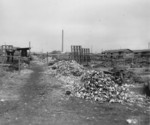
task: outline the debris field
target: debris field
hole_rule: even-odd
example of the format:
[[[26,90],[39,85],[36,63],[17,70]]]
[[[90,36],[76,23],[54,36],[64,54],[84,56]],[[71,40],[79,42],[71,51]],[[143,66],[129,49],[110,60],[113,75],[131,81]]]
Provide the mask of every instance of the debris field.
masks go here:
[[[133,92],[129,89],[130,87],[135,85],[136,84],[135,77],[139,77],[130,71],[124,70],[123,73],[123,77],[120,75],[116,76],[115,72],[118,72],[113,70],[110,72],[98,71],[94,70],[90,70],[85,68],[81,65],[74,61],[59,61],[49,66],[47,70],[45,72],[46,74],[50,74],[56,77],[63,82],[64,86],[68,89],[66,89],[67,93],[71,93],[72,96],[74,96],[85,99],[90,100],[98,101],[104,103],[102,102],[117,103],[121,103],[138,104],[139,106],[143,105],[147,104],[146,103],[149,99],[145,95],[141,95]],[[118,84],[121,82],[122,82],[122,84]],[[118,80],[122,80],[120,81],[118,82]]]

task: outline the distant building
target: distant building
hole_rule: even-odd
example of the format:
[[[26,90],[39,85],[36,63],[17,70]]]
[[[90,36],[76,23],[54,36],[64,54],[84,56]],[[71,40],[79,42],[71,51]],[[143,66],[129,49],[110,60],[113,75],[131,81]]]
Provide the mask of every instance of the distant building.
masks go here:
[[[7,55],[5,54],[9,55],[6,53],[12,52],[16,52],[16,51],[20,52],[22,57],[27,57],[28,55],[28,51],[32,48],[26,47],[23,48],[19,47],[15,47],[12,45],[3,45],[1,46],[0,47],[0,55]]]
[[[125,58],[123,57],[127,54],[129,54],[133,53],[133,51],[129,49],[120,49],[116,50],[107,50],[102,52],[103,57],[110,58]]]
[[[16,47],[12,46],[14,45],[3,45],[1,46],[0,47],[0,62],[7,62],[5,61],[9,62],[13,62],[13,61],[15,57],[16,56],[27,57],[31,56],[29,54],[31,53],[29,53],[31,48],[29,47],[24,48]]]
[[[134,54],[134,56],[138,58],[138,57],[142,58],[142,57],[146,58],[150,58],[150,49],[144,49],[142,50],[133,50]]]
[[[13,46],[11,45],[4,45],[0,46],[0,55],[6,55],[6,50],[10,50],[11,52],[13,50]]]

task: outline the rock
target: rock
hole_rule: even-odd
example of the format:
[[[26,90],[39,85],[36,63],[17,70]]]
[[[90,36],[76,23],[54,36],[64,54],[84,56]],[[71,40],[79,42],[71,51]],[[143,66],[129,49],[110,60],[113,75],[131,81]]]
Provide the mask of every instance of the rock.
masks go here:
[[[64,94],[69,95],[71,94],[71,91],[65,91],[67,92]]]
[[[136,119],[128,119],[126,120],[128,124],[133,125],[138,125],[138,120]]]
[[[6,100],[2,99],[0,101],[3,102]]]

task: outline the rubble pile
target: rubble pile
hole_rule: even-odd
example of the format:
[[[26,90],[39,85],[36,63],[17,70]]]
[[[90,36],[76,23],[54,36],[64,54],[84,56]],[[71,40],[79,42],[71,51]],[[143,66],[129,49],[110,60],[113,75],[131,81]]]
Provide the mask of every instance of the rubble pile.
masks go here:
[[[5,70],[1,67],[0,68],[0,77],[1,77],[5,76],[6,72],[7,71],[3,71]]]
[[[142,77],[141,77],[137,74],[132,71],[130,71],[126,69],[120,68],[113,68],[111,71],[112,74],[115,78],[115,82],[120,85],[123,84],[130,84],[139,83],[143,83],[143,81]]]
[[[48,63],[48,64],[56,61],[56,59],[51,57],[47,57],[49,58],[45,57],[42,61],[43,63]],[[48,61],[49,62],[47,62],[47,61]]]
[[[28,68],[29,66],[29,64],[24,62],[22,63],[21,64],[21,68]]]
[[[124,74],[125,74],[125,79],[126,83],[143,83],[144,82],[141,76],[131,71],[127,71],[127,69]]]
[[[104,72],[92,70],[93,71],[87,71],[83,76],[81,80],[84,83],[83,86],[80,87],[76,93],[76,96],[79,97],[86,99],[94,99],[95,101],[108,102],[120,102],[120,103],[126,100],[127,100],[127,91],[128,91],[127,87],[123,86],[120,86],[113,81],[114,77],[112,75],[106,74]]]
[[[61,61],[57,62],[51,66],[48,67],[52,70],[49,71],[52,72],[57,75],[57,74],[65,76],[73,75],[74,76],[81,76],[82,75],[84,71],[84,67],[77,63],[78,62],[72,61]]]
[[[103,67],[111,67],[112,66],[112,62],[110,61],[105,61],[95,66],[94,68]]]
[[[80,81],[80,77],[76,77],[72,75],[70,76],[57,76],[58,78],[58,80],[62,81],[64,86],[61,88],[65,88],[65,90],[70,91],[72,94],[76,92],[76,88],[77,89],[81,86],[82,82]]]
[[[102,102],[117,103],[121,103],[136,104],[140,106],[145,105],[146,103],[147,97],[144,95],[142,95],[132,91],[130,91],[130,86],[134,86],[133,84],[131,85],[127,84],[119,85],[115,83],[115,79],[113,75],[109,74],[105,74],[104,72],[100,71],[90,70],[83,74],[81,81],[84,83],[79,85],[77,89],[76,87],[75,96],[78,97],[83,98],[89,100],[93,100]]]
[[[141,97],[138,95],[134,93],[130,93],[129,86],[134,84],[125,84],[127,83],[122,84],[118,84],[119,77],[121,79],[122,77],[128,79],[128,78],[133,76],[132,72],[125,71],[121,72],[119,70],[119,73],[119,75],[118,75],[114,73],[118,72],[117,70],[111,72],[111,71],[106,72],[104,71],[89,70],[85,70],[83,66],[74,61],[58,61],[51,65],[50,65],[46,72],[48,74],[54,75],[59,80],[63,82],[63,86],[68,94],[74,96],[90,100],[94,100],[96,101],[114,103],[112,102],[125,103],[123,102],[130,103],[137,103],[142,104],[142,102],[145,97]],[[125,82],[121,80],[120,82]],[[122,74],[121,76],[120,73]]]

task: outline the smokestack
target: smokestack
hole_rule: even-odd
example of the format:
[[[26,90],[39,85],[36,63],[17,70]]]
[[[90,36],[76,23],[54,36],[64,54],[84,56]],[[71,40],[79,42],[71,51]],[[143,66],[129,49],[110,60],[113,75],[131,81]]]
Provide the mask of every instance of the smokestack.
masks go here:
[[[64,50],[64,31],[62,29],[62,53]]]
[[[150,41],[148,44],[148,49],[150,49]]]
[[[29,40],[29,57],[31,53],[31,49],[30,51],[31,47],[31,42]]]

